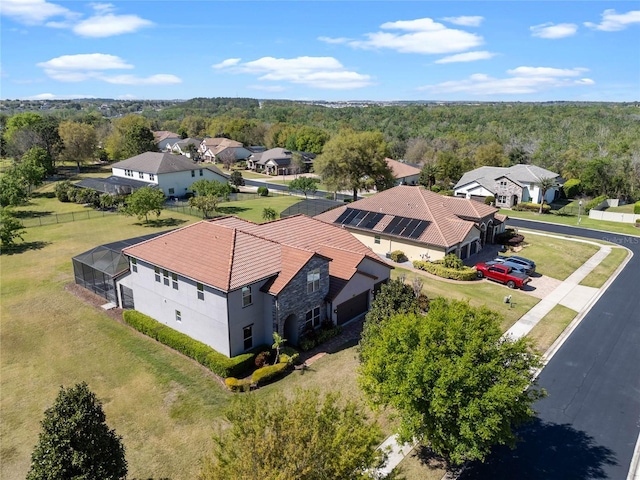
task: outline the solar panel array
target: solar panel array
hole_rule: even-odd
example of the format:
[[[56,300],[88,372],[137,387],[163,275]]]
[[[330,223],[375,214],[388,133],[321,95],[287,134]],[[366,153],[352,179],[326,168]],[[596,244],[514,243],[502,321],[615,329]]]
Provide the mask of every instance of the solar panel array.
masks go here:
[[[364,211],[359,209],[347,208],[335,221],[336,224],[372,230],[386,214],[381,213]],[[428,226],[429,222],[424,220],[414,219],[399,216],[395,216],[383,231],[385,233],[402,237],[416,239],[421,235]]]

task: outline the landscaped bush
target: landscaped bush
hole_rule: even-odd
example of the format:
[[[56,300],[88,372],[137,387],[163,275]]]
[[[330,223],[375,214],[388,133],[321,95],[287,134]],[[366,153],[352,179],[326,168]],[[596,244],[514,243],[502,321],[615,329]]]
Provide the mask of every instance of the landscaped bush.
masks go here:
[[[507,243],[509,239],[511,239],[514,235],[515,237],[515,230],[511,228],[504,229],[506,230],[495,235],[494,240],[496,244],[503,245]]]
[[[493,205],[495,202],[495,197],[493,196],[489,196],[485,197],[484,203],[487,205]]]
[[[465,268],[463,261],[459,257],[452,253],[445,255],[442,261],[438,261],[434,263],[441,263],[444,267],[449,269],[460,270]]]
[[[298,343],[299,348],[303,351],[307,351],[342,333],[342,326],[334,326],[330,322],[328,325],[324,325],[318,329],[311,330],[301,337]]]
[[[232,358],[227,357],[207,345],[169,327],[139,312],[132,310],[126,310],[123,315],[124,321],[131,326],[142,333],[156,340],[193,359],[213,372],[222,377],[234,376],[247,371],[254,365],[255,353],[242,354]]]
[[[225,379],[225,384],[230,391],[235,392],[245,392],[250,390],[251,380],[247,379],[238,379],[234,377],[229,377]]]
[[[289,367],[288,363],[281,363],[283,362],[273,365],[266,366],[258,369],[254,371],[251,377],[251,383],[258,385],[263,385],[274,379],[281,374]]]
[[[447,268],[441,263],[435,262],[421,261],[415,260],[412,265],[416,268],[438,276],[442,278],[466,281],[470,281],[476,279],[476,273],[475,269],[469,267],[465,267],[461,269],[453,269]]]
[[[439,193],[444,196],[454,196],[454,190],[441,190]]]
[[[257,190],[257,194],[260,196],[267,196],[269,195],[269,191],[267,187],[265,186],[259,186]]]
[[[65,203],[70,201],[68,193],[70,189],[75,188],[72,183],[68,179],[63,181],[59,182],[55,185],[54,191],[56,196],[58,200]]]
[[[518,211],[525,211],[540,212],[540,204],[527,202],[522,202],[512,207],[513,210]],[[551,208],[549,204],[544,203],[542,211],[544,213],[549,213]]]
[[[602,195],[597,197],[586,203],[585,207],[584,205],[584,210],[585,214],[588,214],[590,210],[596,207],[607,199],[607,195]]]
[[[582,189],[581,182],[579,179],[568,179],[564,184],[562,188],[566,198],[570,199],[574,198],[581,193]]]
[[[78,188],[75,197],[75,202],[81,204],[89,204],[93,206],[99,206],[99,194],[97,191],[85,188]]]
[[[395,262],[397,263],[401,263],[407,261],[407,258],[405,254],[400,250],[395,250],[390,253],[390,259]]]
[[[269,351],[263,351],[258,354],[255,359],[255,365],[257,368],[261,368],[265,366],[268,362],[271,354]]]
[[[434,185],[431,187],[431,191],[437,193],[441,191],[441,187],[438,185]]]
[[[634,214],[640,214],[640,201],[639,201],[634,204]]]

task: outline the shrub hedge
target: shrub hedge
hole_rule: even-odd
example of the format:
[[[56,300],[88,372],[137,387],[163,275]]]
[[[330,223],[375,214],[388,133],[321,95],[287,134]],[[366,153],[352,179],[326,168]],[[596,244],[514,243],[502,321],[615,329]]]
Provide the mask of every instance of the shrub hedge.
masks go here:
[[[327,341],[328,340],[337,336],[342,332],[342,326],[334,326],[329,328],[324,327],[310,332],[301,337],[298,345],[302,351],[307,351]]]
[[[403,251],[399,250],[395,250],[390,253],[390,259],[395,262],[399,263],[404,262],[408,259],[407,258]]]
[[[225,384],[230,391],[235,392],[245,392],[250,390],[251,384],[251,380],[247,379],[238,379],[234,377],[229,377],[225,379]]]
[[[412,265],[416,268],[438,276],[442,278],[466,281],[470,281],[476,279],[476,273],[475,269],[468,267],[461,269],[455,269],[447,268],[440,263],[435,262],[421,261],[415,260]]]
[[[154,339],[195,360],[216,374],[225,378],[238,375],[249,370],[254,365],[255,353],[246,353],[230,358],[218,352],[209,346],[169,327],[139,312],[132,310],[126,310],[123,315],[124,321],[140,332]]]
[[[568,179],[564,184],[562,188],[567,199],[571,199],[575,198],[579,194],[580,194],[582,190],[581,181],[578,179]]]
[[[484,203],[487,205],[493,205],[495,202],[495,197],[493,196],[489,196],[485,197]]]
[[[634,204],[634,214],[640,214],[640,201],[639,201]]]
[[[258,385],[263,385],[274,379],[281,374],[288,368],[289,364],[282,362],[277,364],[273,365],[266,366],[258,369],[253,372],[251,379],[251,383]]]
[[[585,204],[584,208],[584,214],[588,214],[590,210],[596,207],[607,199],[607,195],[603,195],[596,197]]]
[[[527,202],[522,202],[512,207],[513,210],[518,211],[527,211],[540,212],[540,204]],[[542,208],[543,213],[549,213],[550,209],[551,209],[550,205],[545,203]]]
[[[257,190],[257,194],[260,196],[267,196],[269,195],[269,191],[267,187],[263,186],[259,186]]]

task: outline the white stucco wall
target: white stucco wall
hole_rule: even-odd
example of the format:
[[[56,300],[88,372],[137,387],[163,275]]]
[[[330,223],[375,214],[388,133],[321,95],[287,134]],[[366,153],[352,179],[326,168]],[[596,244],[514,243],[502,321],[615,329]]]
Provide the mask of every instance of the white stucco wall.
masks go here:
[[[151,185],[158,185],[158,177],[154,175],[151,181],[151,174],[146,173],[137,171],[133,171],[133,175],[129,176],[125,175],[125,169],[116,168],[112,168],[112,174],[115,176],[133,180],[145,182]]]
[[[367,234],[362,232],[349,230],[352,235],[374,251],[377,254],[383,256],[395,250],[401,250],[407,256],[410,261],[419,260],[437,260],[444,257],[444,248],[432,247],[402,240],[395,237],[390,237],[383,234],[379,234],[380,239],[380,243],[375,243],[375,233]]]
[[[152,185],[158,185],[167,197],[171,196],[180,197],[191,191],[190,188],[195,181],[203,179],[219,181],[225,183],[229,180],[225,177],[205,168],[202,169],[202,177],[200,174],[200,169],[194,170],[194,177],[191,171],[176,172],[154,175],[154,180],[150,180],[152,174],[142,173],[142,179],[139,171],[134,171],[132,176],[125,175],[125,170],[120,168],[112,168],[112,175],[138,181],[143,181]],[[173,187],[173,193],[169,192]]]
[[[476,182],[473,182],[466,185],[459,187],[454,190],[454,195],[457,196],[469,197],[472,196],[480,196],[484,197],[489,196],[493,196],[493,192],[491,192]]]

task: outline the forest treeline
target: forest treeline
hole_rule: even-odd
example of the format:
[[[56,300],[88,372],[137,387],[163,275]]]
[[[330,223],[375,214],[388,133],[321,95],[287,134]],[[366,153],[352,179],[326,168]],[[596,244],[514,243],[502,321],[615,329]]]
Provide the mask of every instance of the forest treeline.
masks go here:
[[[26,151],[25,135],[17,135],[15,116],[37,115],[51,123],[65,123],[68,132],[70,122],[92,126],[95,132],[96,152],[102,159],[119,160],[133,150],[123,145],[128,129],[135,128],[134,137],[144,137],[143,142],[148,145],[147,129],[173,131],[184,137],[227,137],[247,145],[277,146],[320,154],[326,142],[343,130],[382,132],[389,157],[423,165],[425,183],[449,187],[466,171],[482,165],[505,166],[521,163],[538,165],[580,183],[572,192],[595,196],[604,194],[630,200],[640,198],[640,107],[634,104],[598,103],[532,103],[428,104],[383,105],[371,103],[366,106],[331,108],[332,104],[316,105],[309,102],[279,101],[233,98],[195,98],[187,101],[157,102],[135,101],[130,105],[122,101],[85,103],[76,100],[69,109],[59,106],[52,110],[34,113],[0,114],[4,154],[19,159]],[[115,117],[112,108],[122,110]]]

